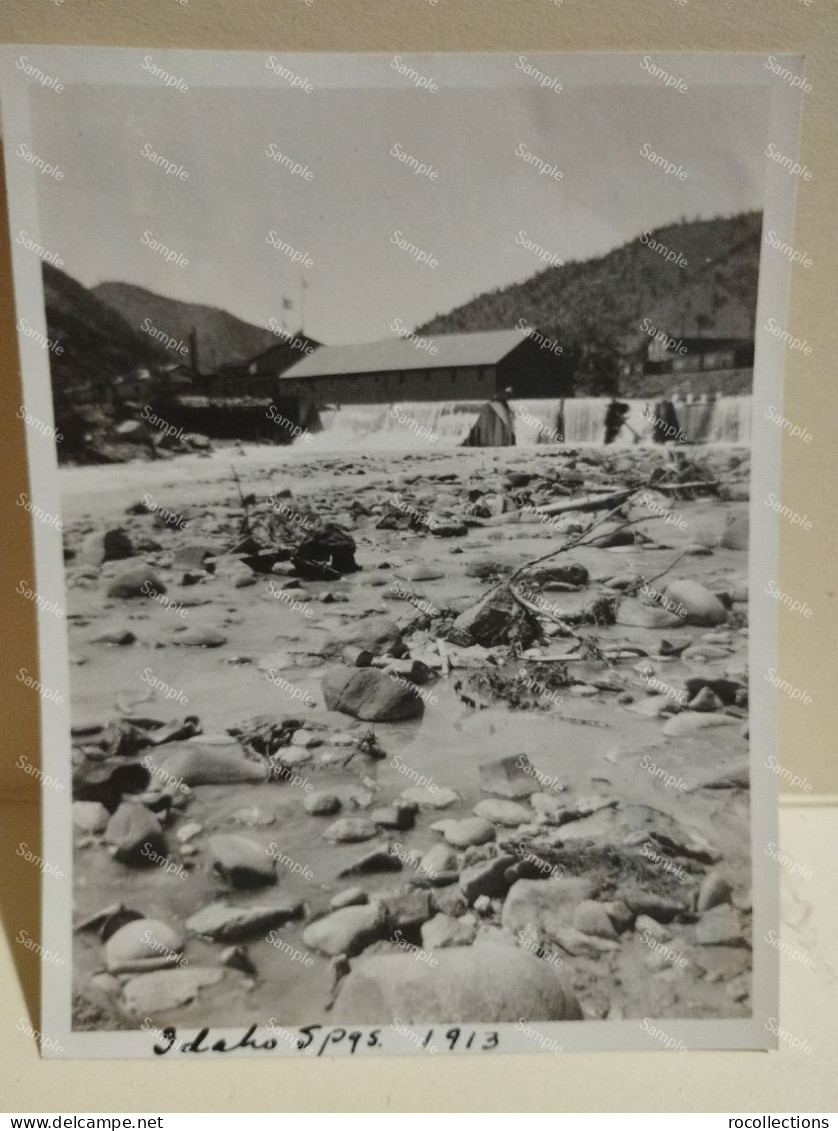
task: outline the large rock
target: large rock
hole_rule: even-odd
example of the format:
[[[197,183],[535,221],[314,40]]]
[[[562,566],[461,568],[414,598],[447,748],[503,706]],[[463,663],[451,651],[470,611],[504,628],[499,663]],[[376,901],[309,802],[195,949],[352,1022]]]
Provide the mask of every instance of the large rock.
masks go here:
[[[409,802],[413,802],[419,805],[437,809],[449,808],[460,800],[459,794],[450,788],[438,786],[434,784],[427,786],[417,786],[409,787],[402,791],[401,798]]]
[[[232,887],[242,889],[262,887],[276,883],[275,859],[267,852],[263,846],[240,834],[220,834],[210,837],[208,843],[208,853],[213,869]]]
[[[157,594],[165,594],[166,586],[157,576],[152,568],[147,565],[141,565],[127,570],[119,574],[108,586],[107,595],[114,598],[129,599],[144,597],[153,599]]]
[[[198,647],[207,647],[212,648],[222,646],[227,643],[227,637],[216,630],[207,628],[193,628],[174,635],[171,642],[176,645]]]
[[[457,871],[458,865],[457,855],[452,848],[444,844],[437,844],[426,851],[422,856],[418,869],[419,873],[433,879],[438,876]]]
[[[495,799],[485,799],[477,803],[473,811],[475,815],[505,827],[516,827],[521,824],[530,822],[533,818],[533,811],[514,801]]]
[[[511,888],[504,904],[502,915],[503,926],[512,932],[525,931],[538,937],[543,934],[555,939],[557,930],[572,927],[576,908],[582,903],[593,898],[596,893],[596,886],[588,880],[575,877],[543,879],[520,879]]]
[[[469,946],[473,943],[476,936],[476,928],[474,924],[461,921],[444,913],[438,913],[421,927],[422,948],[428,952],[454,946]]]
[[[127,923],[110,936],[105,946],[105,958],[108,971],[115,974],[140,972],[172,966],[178,964],[183,948],[183,936],[160,920],[141,918]]]
[[[527,797],[541,789],[533,767],[525,753],[509,756],[479,765],[479,777],[482,791],[510,799]]]
[[[657,628],[668,628],[683,625],[683,620],[678,616],[662,608],[652,605],[648,605],[634,598],[624,598],[618,602],[616,610],[616,624],[626,627]]]
[[[484,844],[495,839],[496,832],[492,823],[480,817],[472,817],[448,822],[444,832],[445,840],[455,848],[465,848],[470,846]]]
[[[98,566],[106,561],[130,558],[135,552],[129,535],[121,527],[105,531],[91,533],[85,538],[80,551],[79,559],[83,564]]]
[[[303,906],[301,901],[290,900],[273,906],[232,907],[222,903],[213,903],[203,908],[186,921],[187,929],[196,934],[211,938],[216,941],[237,941],[257,935],[264,935],[270,928],[280,926],[290,920],[298,918],[302,914]]]
[[[341,807],[341,800],[337,795],[326,791],[317,791],[306,796],[303,802],[303,807],[307,813],[317,816],[329,816],[339,811]]]
[[[166,856],[166,839],[157,818],[142,804],[131,802],[122,802],[109,820],[106,829],[105,838],[115,849],[115,858],[121,862],[133,867],[152,867],[156,862],[154,856]]]
[[[420,716],[424,710],[424,703],[412,684],[401,682],[374,668],[352,668],[341,666],[328,670],[321,683],[326,707],[365,721],[399,721]]]
[[[347,531],[335,524],[329,523],[301,543],[292,559],[295,571],[300,576],[309,580],[329,580],[360,570],[354,558],[356,546],[354,539]]]
[[[325,839],[340,843],[356,843],[372,839],[378,834],[378,828],[374,822],[364,817],[345,817],[334,822],[321,834]]]
[[[540,627],[536,619],[516,601],[508,586],[502,585],[456,618],[453,626],[455,630],[468,633],[469,637],[479,644],[488,647],[496,645],[517,643],[526,649],[540,634]]]
[[[195,543],[188,543],[179,547],[175,554],[172,564],[174,569],[182,569],[187,571],[202,570],[213,572],[215,567],[212,561],[208,562],[207,559],[212,559],[217,553],[217,549],[207,544]]]
[[[362,650],[376,656],[387,653],[397,657],[404,655],[407,650],[403,642],[401,631],[394,621],[385,616],[372,616],[356,620],[343,627],[336,630],[330,635],[325,651],[329,650],[337,653],[348,647]]]
[[[727,619],[727,612],[720,600],[704,586],[694,580],[682,579],[671,583],[666,587],[665,595],[669,609],[673,611],[688,624],[700,626],[714,626],[724,623]]]
[[[302,934],[305,945],[330,956],[342,954],[352,957],[383,936],[386,926],[385,918],[381,907],[375,902],[364,905],[355,905],[340,909],[309,925]]]
[[[100,801],[73,801],[72,814],[73,826],[78,830],[89,833],[98,833],[104,831],[108,823],[110,815],[106,807]]]
[[[582,1020],[582,1012],[574,995],[566,990],[554,969],[528,952],[509,944],[484,942],[469,946],[453,946],[434,953],[435,966],[415,961],[410,953],[379,954],[357,960],[341,986],[331,1017],[338,1024],[378,1025],[391,1022],[396,1016],[407,1025],[442,1022],[453,1017],[460,1023],[518,1022],[521,1017],[545,1020]]]
[[[137,1017],[171,1010],[194,1000],[202,988],[219,982],[224,976],[224,967],[210,967],[188,966],[188,967],[143,974],[129,980],[123,988],[123,999],[128,1010]]]
[[[471,865],[461,872],[459,879],[459,885],[465,899],[470,906],[480,897],[498,898],[506,894],[509,884],[506,878],[506,871],[516,862],[514,856],[502,855],[497,857]]]
[[[736,947],[748,945],[738,912],[729,904],[721,904],[703,913],[695,929],[695,938],[698,946],[732,946]]]
[[[429,893],[424,890],[410,889],[405,891],[387,892],[377,893],[375,898],[382,908],[388,930],[412,931],[419,927],[432,916]]]
[[[188,786],[215,784],[231,784],[247,782],[265,782],[268,770],[264,764],[245,757],[239,745],[231,741],[229,748],[188,744],[180,748],[156,752],[155,757],[156,764],[175,779],[180,779]]]

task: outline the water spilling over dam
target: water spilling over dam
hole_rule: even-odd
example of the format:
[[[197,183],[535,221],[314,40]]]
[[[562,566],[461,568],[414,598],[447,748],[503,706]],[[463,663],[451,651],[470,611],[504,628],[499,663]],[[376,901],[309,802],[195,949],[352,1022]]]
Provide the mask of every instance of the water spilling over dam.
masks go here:
[[[477,420],[485,401],[441,401],[392,404],[346,405],[320,411],[322,430],[313,436],[309,445],[313,450],[401,450],[429,445],[445,448],[461,446]],[[609,397],[580,397],[561,399],[510,400],[516,447],[530,447],[554,444],[591,445],[603,444],[605,415]],[[698,397],[673,402],[680,430],[690,443],[749,445],[751,432],[751,396],[743,396]],[[653,444],[655,400],[626,398],[622,403],[629,405],[626,423],[614,442],[618,445]]]

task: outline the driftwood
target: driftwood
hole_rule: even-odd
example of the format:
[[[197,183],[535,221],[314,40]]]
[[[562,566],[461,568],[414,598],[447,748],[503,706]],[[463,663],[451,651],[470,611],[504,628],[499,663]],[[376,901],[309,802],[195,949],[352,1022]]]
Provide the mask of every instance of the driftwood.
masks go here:
[[[605,494],[589,494],[534,508],[532,513],[544,515],[552,515],[574,511],[588,511],[621,505],[637,490],[633,488]]]

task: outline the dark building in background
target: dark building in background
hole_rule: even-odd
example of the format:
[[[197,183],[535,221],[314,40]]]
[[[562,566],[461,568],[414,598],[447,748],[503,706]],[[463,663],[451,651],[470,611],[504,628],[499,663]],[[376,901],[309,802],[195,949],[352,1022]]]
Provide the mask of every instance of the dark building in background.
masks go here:
[[[177,407],[173,411],[179,426],[217,438],[232,438],[289,443],[292,435],[288,428],[277,427],[274,417],[279,416],[295,425],[309,426],[314,422],[310,419],[300,419],[300,403],[286,396],[280,385],[281,375],[303,356],[309,356],[321,347],[319,343],[299,332],[281,340],[249,361],[221,366],[216,372],[201,375],[194,380],[192,388],[177,397]]]
[[[431,348],[418,348],[414,340],[398,337],[370,343],[325,347],[299,360],[280,377],[282,397],[297,400],[301,406],[392,404],[401,402],[490,401],[504,393],[511,399],[552,399],[573,395],[571,367],[552,348],[540,348],[538,340],[513,329],[496,331],[441,335],[427,339]]]

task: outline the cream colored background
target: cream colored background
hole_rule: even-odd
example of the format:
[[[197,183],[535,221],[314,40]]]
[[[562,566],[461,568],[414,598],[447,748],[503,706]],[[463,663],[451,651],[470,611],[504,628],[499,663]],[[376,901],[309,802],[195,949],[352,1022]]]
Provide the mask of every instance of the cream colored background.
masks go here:
[[[838,166],[838,8],[834,0],[728,0],[595,0],[439,0],[316,0],[309,6],[298,0],[82,0],[5,0],[0,12],[0,42],[292,51],[736,51],[804,54],[811,91],[804,100],[800,155],[816,175],[799,187],[793,246],[814,258],[813,269],[794,268],[788,329],[812,345],[812,356],[788,358],[784,414],[813,433],[814,443],[785,440],[781,501],[812,519],[811,533],[783,526],[781,587],[813,607],[811,620],[784,611],[781,623],[781,675],[810,693],[814,705],[781,704],[781,764],[811,780],[816,794],[838,794],[838,761],[833,753],[838,710],[833,657],[838,638],[833,567],[836,501],[834,380],[838,225],[834,220]],[[30,1043],[16,1030],[19,987],[14,980],[0,1014],[0,1106],[19,1111],[203,1110],[540,1110],[821,1110],[837,1097],[826,1098],[833,1074],[786,1054],[690,1054],[676,1063],[641,1054],[528,1058],[450,1058],[442,1062],[398,1059],[320,1062],[305,1066],[282,1061],[173,1066],[148,1064],[40,1064]],[[13,767],[20,753],[38,762],[38,698],[13,677],[20,665],[37,672],[34,606],[13,593],[19,579],[33,577],[29,516],[14,501],[27,488],[23,422],[15,416],[21,399],[9,266],[9,245],[5,222],[0,237],[0,440],[5,476],[0,498],[3,563],[0,591],[5,645],[0,651],[4,749],[0,759],[0,791],[28,823],[28,843],[37,843],[36,782]],[[22,923],[38,934],[29,869],[6,889],[2,908],[9,940]],[[37,1017],[37,970],[22,947],[12,945],[30,1016]],[[796,1064],[790,1075],[768,1070],[766,1055]],[[831,809],[811,814],[820,829],[835,825]],[[3,953],[0,974],[13,979],[10,955]]]

